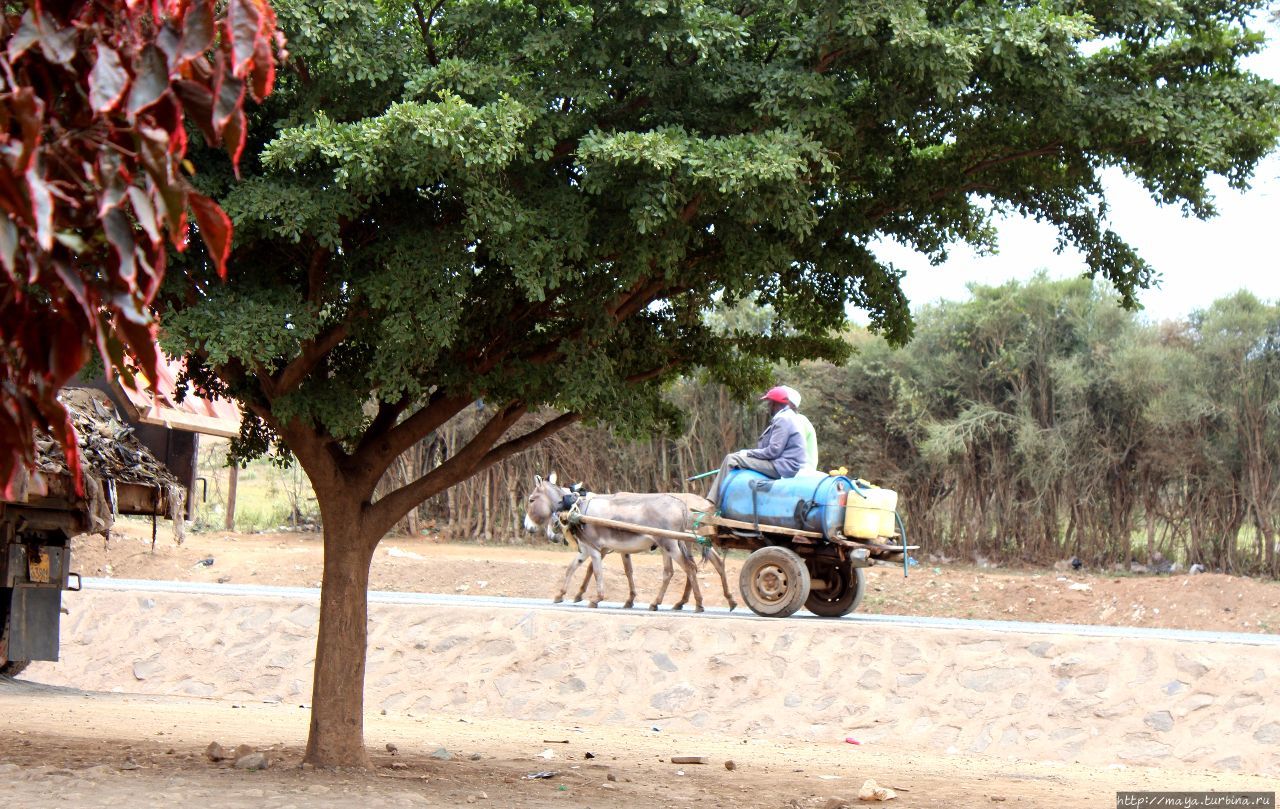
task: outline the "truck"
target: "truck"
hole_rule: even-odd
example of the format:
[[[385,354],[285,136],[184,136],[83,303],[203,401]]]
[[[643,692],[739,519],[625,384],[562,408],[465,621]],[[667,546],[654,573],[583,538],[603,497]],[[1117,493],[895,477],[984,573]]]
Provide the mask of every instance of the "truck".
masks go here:
[[[0,499],[0,675],[15,676],[35,660],[58,660],[63,591],[80,589],[81,577],[73,571],[72,538],[84,534],[100,534],[108,539],[117,516],[141,515],[153,518],[153,546],[159,517],[171,519],[178,542],[194,503],[198,434],[234,435],[237,420],[194,411],[204,403],[193,402],[183,407],[170,400],[156,401],[154,390],[146,400],[102,379],[88,387],[66,388],[59,394],[78,432],[83,486],[78,491],[60,447],[49,436],[37,435],[37,461],[9,499]]]

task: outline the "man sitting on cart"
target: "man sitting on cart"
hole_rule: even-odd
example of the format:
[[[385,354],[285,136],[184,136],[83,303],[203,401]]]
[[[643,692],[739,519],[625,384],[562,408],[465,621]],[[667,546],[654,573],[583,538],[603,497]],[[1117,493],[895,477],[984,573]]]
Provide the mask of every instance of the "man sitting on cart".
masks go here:
[[[808,457],[804,435],[797,413],[791,405],[787,390],[781,386],[775,386],[762,396],[761,401],[770,401],[770,421],[754,449],[741,450],[726,455],[718,472],[711,485],[708,497],[715,506],[719,504],[721,482],[727,477],[729,470],[740,468],[753,470],[774,479],[794,477],[807,463]]]
[[[804,441],[806,453],[806,461],[801,470],[816,471],[818,467],[818,449],[816,431],[810,421],[800,410],[802,398],[800,393],[795,389],[789,386],[780,386],[787,396],[790,405],[795,412],[797,423]]]

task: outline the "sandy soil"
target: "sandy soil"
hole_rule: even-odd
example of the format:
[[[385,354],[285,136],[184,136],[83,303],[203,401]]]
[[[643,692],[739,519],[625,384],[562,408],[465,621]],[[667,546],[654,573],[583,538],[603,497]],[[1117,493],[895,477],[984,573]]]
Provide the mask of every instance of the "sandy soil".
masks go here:
[[[860,612],[944,617],[1231,631],[1274,634],[1280,631],[1280,583],[1215,574],[1159,576],[994,569],[957,565],[923,565],[904,578],[900,568],[870,568],[870,587]],[[315,534],[194,534],[178,547],[163,528],[153,554],[148,523],[124,521],[110,544],[97,537],[77,539],[72,567],[87,576],[319,587],[322,566],[321,540]],[[446,544],[427,538],[389,537],[380,544],[372,566],[371,587],[380,590],[548,598],[558,590],[574,554],[561,546]],[[646,603],[656,594],[661,580],[661,559],[657,553],[636,557],[638,603]],[[618,559],[606,559],[606,600],[623,601],[627,587]],[[725,605],[717,576],[707,565],[698,578],[707,605]],[[729,587],[737,599],[737,576],[744,554],[734,553],[728,561]],[[665,598],[667,606],[678,600],[682,579],[677,575]],[[580,584],[581,571],[568,595],[571,600]]]
[[[670,808],[684,805],[752,809],[830,809],[859,804],[856,793],[867,777],[898,790],[897,808],[1001,805],[1113,807],[1117,790],[1275,790],[1275,784],[1258,777],[1220,772],[1150,769],[1116,764],[1104,769],[1072,762],[1024,762],[980,755],[921,752],[906,744],[849,745],[836,738],[815,742],[647,730],[643,727],[587,726],[483,717],[367,715],[365,736],[377,765],[372,772],[319,772],[300,768],[310,711],[299,705],[85,692],[0,680],[0,806],[169,807],[361,807],[437,806]],[[1223,576],[1123,577],[928,565],[903,580],[900,570],[874,569],[864,612],[1263,632],[1280,628],[1280,585]],[[179,547],[163,531],[153,554],[149,526],[132,523],[107,544],[100,537],[78,540],[72,566],[86,576],[316,586],[320,579],[321,545],[314,534],[195,534]],[[413,537],[384,540],[372,566],[376,589],[534,597],[553,596],[573,555],[564,548],[443,544]],[[266,753],[272,764],[265,772],[247,772],[207,760],[203,750],[215,739],[229,749],[243,743]],[[654,555],[636,560],[641,601],[656,591],[661,561]],[[609,599],[621,600],[625,586],[618,560],[609,559]],[[700,577],[708,604],[723,604],[713,571]],[[672,765],[672,755],[708,756],[708,765]],[[735,591],[740,555],[730,559],[730,587]],[[530,780],[525,775],[550,771],[554,777]],[[449,760],[432,758],[443,747]]]
[[[377,766],[373,772],[319,772],[300,768],[308,713],[293,706],[78,692],[0,681],[0,805],[31,807],[205,806],[210,807],[390,807],[397,806],[598,807],[620,806],[659,809],[688,805],[742,809],[829,809],[858,803],[857,791],[867,777],[898,790],[895,807],[937,808],[996,804],[1029,807],[1114,807],[1116,790],[1272,790],[1275,786],[1255,777],[1115,767],[1100,771],[1072,764],[1011,763],[1006,760],[887,751],[836,743],[814,744],[690,736],[611,728],[606,730],[551,723],[367,716],[365,733]],[[205,747],[214,739],[227,748],[243,743],[266,753],[272,764],[266,771],[243,772],[205,758]],[[707,756],[707,765],[669,763],[673,755]],[[530,780],[527,775],[552,771],[552,778]],[[431,757],[444,748],[450,760]]]

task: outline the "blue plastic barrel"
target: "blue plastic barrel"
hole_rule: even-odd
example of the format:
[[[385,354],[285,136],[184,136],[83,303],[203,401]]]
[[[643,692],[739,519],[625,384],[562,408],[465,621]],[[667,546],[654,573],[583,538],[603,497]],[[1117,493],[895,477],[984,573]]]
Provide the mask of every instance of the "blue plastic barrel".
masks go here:
[[[809,471],[792,478],[772,479],[752,470],[731,470],[722,487],[719,511],[726,518],[759,524],[794,528],[821,533],[827,540],[835,537],[843,528],[845,508],[844,500],[853,487],[850,478]]]

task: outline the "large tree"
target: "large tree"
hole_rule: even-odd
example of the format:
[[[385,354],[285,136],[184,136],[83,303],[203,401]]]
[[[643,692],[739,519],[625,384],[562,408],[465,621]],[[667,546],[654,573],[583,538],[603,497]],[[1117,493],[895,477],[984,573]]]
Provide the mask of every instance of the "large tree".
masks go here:
[[[284,0],[276,5],[294,57],[277,93],[250,122],[243,183],[233,186],[215,153],[196,156],[202,186],[224,205],[238,227],[226,284],[197,253],[166,289],[162,317],[171,348],[184,354],[198,390],[238,398],[248,415],[236,451],[242,457],[279,445],[298,458],[315,488],[324,522],[325,561],[308,761],[322,765],[366,764],[362,717],[369,561],[379,540],[412,506],[583,417],[642,431],[676,418],[661,393],[672,376],[695,365],[741,389],[774,360],[841,356],[845,345],[834,337],[852,303],[895,341],[912,330],[897,271],[878,260],[869,244],[888,236],[939,259],[953,242],[990,245],[992,213],[1019,212],[1053,224],[1126,299],[1151,280],[1151,269],[1106,224],[1100,170],[1119,166],[1164,201],[1201,217],[1213,212],[1205,181],[1214,173],[1241,187],[1277,137],[1277,88],[1241,69],[1239,61],[1262,44],[1245,26],[1255,0],[1192,0],[1179,4],[887,0],[878,3],[753,0],[528,1],[524,0]],[[428,474],[376,499],[375,486],[398,455],[467,407],[482,408],[487,420],[470,443]],[[716,330],[703,315],[708,307],[753,297],[776,314],[769,334]]]

